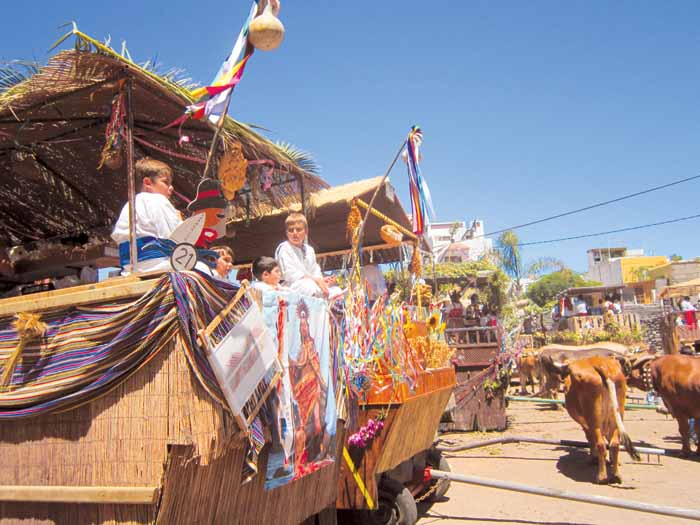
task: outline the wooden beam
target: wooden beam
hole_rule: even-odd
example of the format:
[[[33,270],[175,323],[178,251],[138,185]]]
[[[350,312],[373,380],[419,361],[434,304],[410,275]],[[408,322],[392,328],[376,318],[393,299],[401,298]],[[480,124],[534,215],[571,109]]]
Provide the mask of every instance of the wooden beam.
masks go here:
[[[370,208],[370,206],[361,199],[358,198],[356,201],[359,206],[363,208],[376,217],[393,226],[399,230],[402,233],[411,239],[418,240],[418,238],[415,234],[398,223],[389,217],[383,214],[374,208]]]
[[[93,303],[113,301],[135,297],[140,297],[149,291],[157,281],[153,279],[140,280],[136,277],[129,277],[124,280],[116,279],[94,284],[74,287],[56,291],[44,292],[2,300],[0,300],[0,318],[22,312],[32,312],[72,306],[84,305]]]
[[[103,487],[81,486],[24,486],[0,485],[0,501],[23,502],[81,503],[110,504],[152,505],[156,503],[159,493],[160,487]]]

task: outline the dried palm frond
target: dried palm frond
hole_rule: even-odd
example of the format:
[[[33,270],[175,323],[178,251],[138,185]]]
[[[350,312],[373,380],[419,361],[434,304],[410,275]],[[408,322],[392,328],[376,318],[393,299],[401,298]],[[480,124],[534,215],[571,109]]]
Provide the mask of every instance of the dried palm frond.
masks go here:
[[[36,62],[16,60],[0,64],[0,93],[8,90],[18,84],[28,79],[39,71],[40,65]]]
[[[319,175],[320,171],[320,168],[313,157],[311,153],[303,151],[290,143],[282,141],[278,141],[274,144],[302,170],[313,175]]]

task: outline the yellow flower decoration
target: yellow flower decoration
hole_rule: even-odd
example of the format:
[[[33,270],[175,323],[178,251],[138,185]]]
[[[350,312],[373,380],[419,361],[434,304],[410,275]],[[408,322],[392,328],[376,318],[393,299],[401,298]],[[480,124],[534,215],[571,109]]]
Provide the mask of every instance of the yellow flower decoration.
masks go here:
[[[428,322],[428,326],[431,331],[437,330],[439,322],[439,318],[438,314],[434,313],[429,317]]]

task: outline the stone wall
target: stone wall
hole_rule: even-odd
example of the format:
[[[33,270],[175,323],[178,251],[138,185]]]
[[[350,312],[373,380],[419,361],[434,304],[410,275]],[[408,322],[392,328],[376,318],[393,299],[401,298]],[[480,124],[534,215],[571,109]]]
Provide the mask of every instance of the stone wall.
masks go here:
[[[636,304],[624,304],[624,312],[637,314],[644,332],[644,341],[649,345],[650,349],[663,350],[662,329],[661,325],[662,319],[662,306],[659,304],[648,305]]]

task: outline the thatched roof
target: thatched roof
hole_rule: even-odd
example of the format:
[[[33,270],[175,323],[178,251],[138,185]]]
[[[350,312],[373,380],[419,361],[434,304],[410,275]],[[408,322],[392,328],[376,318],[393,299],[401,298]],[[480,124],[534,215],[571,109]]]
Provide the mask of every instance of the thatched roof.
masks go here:
[[[346,234],[347,219],[353,199],[360,199],[368,204],[376,188],[381,184],[382,177],[376,177],[322,190],[309,196],[305,212],[309,223],[310,241],[320,259],[325,259],[321,265],[328,270],[341,267],[343,252],[349,251],[351,246]],[[278,244],[285,239],[284,221],[291,211],[301,211],[301,205],[296,205],[278,209],[268,215],[252,221],[235,220],[229,224],[235,231],[235,236],[230,243],[235,252],[236,264],[249,263],[259,256],[265,255],[272,256]],[[399,260],[399,250],[395,248],[387,248],[378,231],[386,222],[370,214],[365,230],[363,244],[365,248],[374,249],[373,260],[377,263],[389,262]],[[374,208],[409,231],[411,224],[391,184],[387,182],[382,186],[374,203]],[[408,236],[404,236],[405,241],[411,240]],[[366,212],[361,208],[363,216]]]
[[[0,247],[80,234],[101,235],[108,233],[127,198],[127,181],[125,166],[113,171],[105,167],[99,170],[100,154],[105,142],[105,130],[121,80],[128,79],[132,82],[135,147],[136,157],[148,156],[165,161],[173,167],[175,191],[192,199],[213,134],[210,124],[189,120],[182,128],[182,133],[190,138],[190,142],[179,144],[178,126],[162,129],[183,114],[185,107],[193,102],[186,85],[170,76],[160,76],[74,29],[76,49],[59,52],[37,73],[0,94]],[[234,202],[234,216],[253,218],[300,201],[301,187],[307,194],[328,186],[322,179],[302,170],[288,153],[242,124],[227,117],[224,129],[224,140],[220,151],[238,141],[247,160],[270,160],[275,166],[270,188],[263,192],[259,177],[260,165],[249,166],[247,183]],[[176,199],[175,205],[183,209],[185,202]]]
[[[660,294],[660,298],[664,299],[678,297],[691,296],[700,293],[700,278],[696,278],[688,281],[664,287]]]

